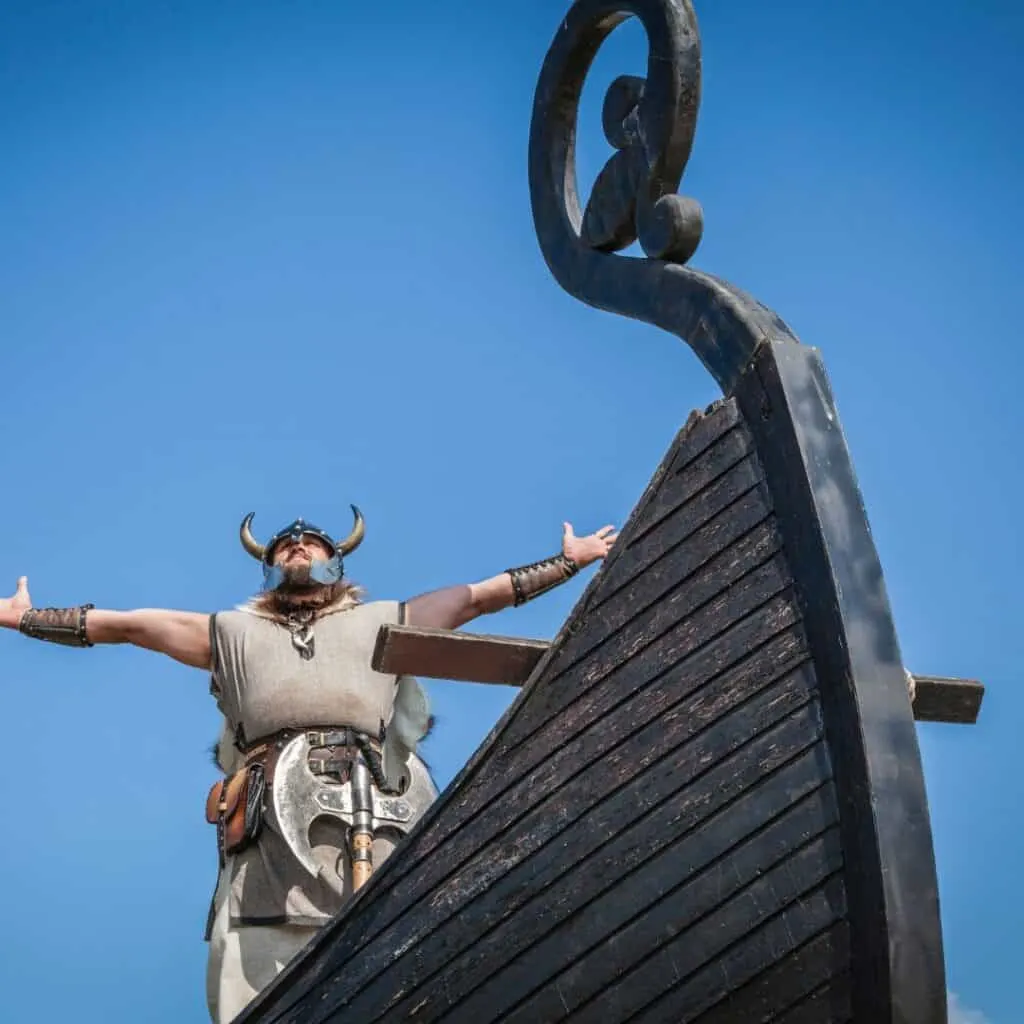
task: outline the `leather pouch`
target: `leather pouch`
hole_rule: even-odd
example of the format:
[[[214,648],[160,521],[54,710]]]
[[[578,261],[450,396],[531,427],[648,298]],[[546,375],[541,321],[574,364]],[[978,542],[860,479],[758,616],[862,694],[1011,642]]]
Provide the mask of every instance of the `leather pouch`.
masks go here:
[[[258,763],[246,767],[225,779],[214,784],[208,795],[206,805],[206,821],[218,826],[218,833],[222,854],[233,854],[243,849],[257,837],[262,827],[265,780],[263,765]]]

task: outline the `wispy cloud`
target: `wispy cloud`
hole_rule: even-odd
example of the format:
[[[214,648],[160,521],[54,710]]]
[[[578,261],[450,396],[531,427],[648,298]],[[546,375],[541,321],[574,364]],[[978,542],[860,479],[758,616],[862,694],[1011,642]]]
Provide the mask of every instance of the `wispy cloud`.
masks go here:
[[[956,993],[950,992],[948,996],[948,1024],[992,1024],[988,1017],[980,1011],[967,1008],[960,1001]]]

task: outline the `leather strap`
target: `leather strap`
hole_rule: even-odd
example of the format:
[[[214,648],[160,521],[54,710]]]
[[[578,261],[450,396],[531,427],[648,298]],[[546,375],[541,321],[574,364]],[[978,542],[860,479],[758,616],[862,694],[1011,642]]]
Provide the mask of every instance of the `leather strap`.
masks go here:
[[[262,739],[242,752],[246,767],[259,762],[263,764],[266,783],[272,785],[278,755],[285,745],[298,735],[305,734],[310,743],[309,769],[314,774],[334,774],[347,779],[351,760],[365,746],[380,758],[382,746],[379,740],[346,726],[328,726],[317,729],[287,729]]]
[[[68,646],[83,647],[93,647],[93,643],[88,640],[86,626],[87,613],[95,607],[92,603],[70,608],[33,608],[25,610],[19,621],[19,629],[21,633],[32,638]]]
[[[519,606],[535,598],[561,584],[579,572],[579,566],[560,552],[556,556],[528,565],[506,570],[510,576],[514,593],[514,605]]]

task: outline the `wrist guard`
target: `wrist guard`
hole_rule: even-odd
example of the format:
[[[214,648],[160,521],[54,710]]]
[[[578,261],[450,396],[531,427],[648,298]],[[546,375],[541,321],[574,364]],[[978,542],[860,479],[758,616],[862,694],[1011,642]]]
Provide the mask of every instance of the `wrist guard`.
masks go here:
[[[525,566],[506,570],[510,575],[515,596],[514,605],[519,606],[556,587],[576,574],[580,567],[572,560],[561,553],[554,557]]]
[[[86,613],[95,607],[92,603],[77,607],[62,609],[51,608],[37,609],[30,609],[23,613],[19,623],[19,631],[30,637],[63,645],[79,647],[90,647],[94,645],[88,640],[86,630]]]

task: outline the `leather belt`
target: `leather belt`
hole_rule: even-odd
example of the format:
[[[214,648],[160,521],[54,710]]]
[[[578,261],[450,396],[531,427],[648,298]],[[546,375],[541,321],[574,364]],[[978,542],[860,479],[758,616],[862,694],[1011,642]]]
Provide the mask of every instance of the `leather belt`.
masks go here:
[[[272,782],[278,754],[285,745],[298,735],[304,734],[309,738],[310,748],[307,764],[312,773],[318,775],[333,775],[343,781],[347,780],[352,760],[364,745],[378,755],[382,753],[382,745],[378,739],[347,726],[329,726],[309,729],[285,729],[264,738],[242,752],[246,767],[262,761],[268,785]]]
[[[311,749],[338,747],[348,747],[357,748],[365,744],[378,753],[382,752],[381,744],[378,739],[348,727],[342,727],[326,730],[304,730],[310,742]]]

